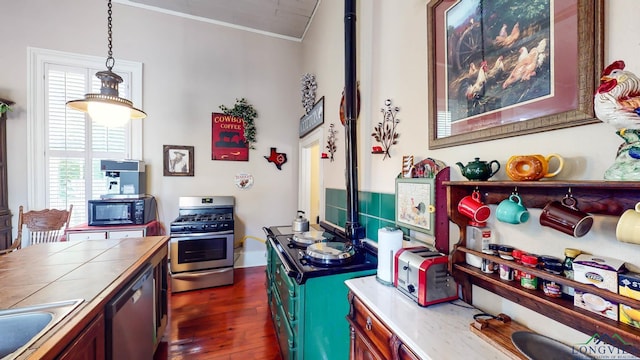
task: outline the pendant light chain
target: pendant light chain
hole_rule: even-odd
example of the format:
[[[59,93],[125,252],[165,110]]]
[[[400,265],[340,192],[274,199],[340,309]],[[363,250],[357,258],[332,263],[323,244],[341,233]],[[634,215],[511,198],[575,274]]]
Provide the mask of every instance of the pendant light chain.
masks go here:
[[[112,4],[111,0],[109,0],[108,3],[108,56],[106,60],[106,67],[107,67],[109,71],[111,71],[115,63],[115,61],[112,55],[113,54],[112,47]]]
[[[132,101],[125,98],[121,98],[119,94],[119,84],[123,82],[122,77],[112,71],[115,64],[112,48],[112,1],[108,0],[108,56],[105,63],[108,70],[98,71],[95,75],[100,81],[100,93],[87,93],[83,99],[67,101],[66,106],[72,109],[88,113],[92,120],[98,124],[110,127],[120,127],[125,125],[129,119],[143,119],[147,116],[145,112],[134,107]]]

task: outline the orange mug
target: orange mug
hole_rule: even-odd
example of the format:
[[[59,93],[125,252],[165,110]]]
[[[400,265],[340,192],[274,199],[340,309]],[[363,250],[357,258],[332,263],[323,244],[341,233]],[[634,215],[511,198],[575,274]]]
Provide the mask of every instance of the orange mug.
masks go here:
[[[466,196],[461,199],[458,205],[458,212],[470,219],[469,225],[474,226],[484,226],[486,222],[489,218],[491,213],[490,209],[486,204],[482,203],[480,199],[480,195],[479,191],[475,191],[470,195]]]
[[[513,181],[534,181],[555,176],[563,169],[564,160],[559,154],[551,154],[547,156],[536,154],[532,155],[518,155],[510,157],[507,162],[505,172]],[[558,163],[557,167],[553,172],[549,168],[549,164],[554,157]]]

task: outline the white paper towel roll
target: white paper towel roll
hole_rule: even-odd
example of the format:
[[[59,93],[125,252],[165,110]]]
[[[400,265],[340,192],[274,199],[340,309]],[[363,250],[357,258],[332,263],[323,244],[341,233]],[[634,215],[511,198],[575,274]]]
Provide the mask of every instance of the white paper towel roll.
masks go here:
[[[378,261],[377,276],[378,280],[387,285],[392,285],[393,280],[394,258],[398,250],[402,248],[403,233],[400,229],[389,227],[385,227],[378,230]]]

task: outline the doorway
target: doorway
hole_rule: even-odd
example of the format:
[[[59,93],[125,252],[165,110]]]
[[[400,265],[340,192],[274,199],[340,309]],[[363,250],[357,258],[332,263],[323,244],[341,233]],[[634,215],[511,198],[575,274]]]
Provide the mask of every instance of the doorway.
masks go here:
[[[311,224],[318,223],[320,218],[324,217],[324,196],[322,196],[323,182],[323,175],[321,157],[321,153],[323,137],[323,129],[320,127],[300,140],[299,145],[299,194],[298,209],[305,212],[305,215]]]

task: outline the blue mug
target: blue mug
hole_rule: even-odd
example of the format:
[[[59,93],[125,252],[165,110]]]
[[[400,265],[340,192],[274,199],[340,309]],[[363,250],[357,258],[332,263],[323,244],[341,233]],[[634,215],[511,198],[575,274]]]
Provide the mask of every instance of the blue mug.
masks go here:
[[[501,202],[498,206],[496,210],[496,215],[498,220],[502,222],[513,224],[518,224],[527,222],[530,216],[528,210],[522,205],[522,201],[519,195],[513,194],[506,199]]]

